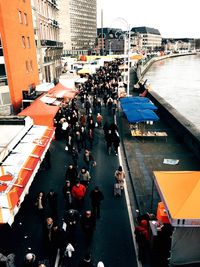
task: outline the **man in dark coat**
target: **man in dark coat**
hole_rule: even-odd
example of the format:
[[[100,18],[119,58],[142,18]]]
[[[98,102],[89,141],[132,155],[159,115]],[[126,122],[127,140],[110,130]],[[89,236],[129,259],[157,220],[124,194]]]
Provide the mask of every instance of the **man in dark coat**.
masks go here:
[[[81,260],[78,266],[79,267],[94,267],[94,264],[92,263],[91,256],[90,254],[85,254],[84,258]]]
[[[81,220],[81,224],[83,231],[85,235],[86,241],[86,245],[88,245],[89,246],[92,240],[94,229],[95,231],[96,222],[95,217],[91,211],[89,210],[88,210],[82,215]]]
[[[104,198],[104,196],[102,192],[100,190],[98,186],[96,186],[90,193],[91,202],[92,206],[93,213],[96,218],[100,218],[100,206],[101,202]]]

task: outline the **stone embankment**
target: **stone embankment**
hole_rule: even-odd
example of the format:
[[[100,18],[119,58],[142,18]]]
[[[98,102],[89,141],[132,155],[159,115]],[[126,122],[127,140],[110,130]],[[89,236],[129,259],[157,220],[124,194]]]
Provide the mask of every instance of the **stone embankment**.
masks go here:
[[[167,122],[174,131],[180,141],[185,143],[190,150],[195,154],[198,159],[200,159],[200,132],[196,127],[194,124],[189,121],[183,116],[174,108],[155,92],[153,90],[149,92],[149,97],[152,101],[158,108],[158,112],[160,117],[166,122]],[[137,75],[138,79],[141,79],[142,77],[148,70],[153,63],[157,61],[173,57],[190,55],[194,55],[196,53],[183,53],[185,54],[164,55],[166,56],[155,57],[151,59],[144,65],[139,65],[137,71]]]

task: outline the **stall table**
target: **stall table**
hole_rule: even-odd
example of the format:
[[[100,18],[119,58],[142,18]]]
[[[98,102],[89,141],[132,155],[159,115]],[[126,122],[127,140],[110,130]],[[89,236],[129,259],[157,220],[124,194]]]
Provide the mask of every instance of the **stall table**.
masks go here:
[[[143,142],[144,142],[144,138],[149,137],[153,137],[154,139],[155,142],[156,140],[156,138],[159,137],[164,137],[166,142],[167,142],[167,136],[168,136],[166,132],[151,131],[147,131],[143,132],[140,130],[131,130],[131,135],[134,137],[141,137],[143,138]]]

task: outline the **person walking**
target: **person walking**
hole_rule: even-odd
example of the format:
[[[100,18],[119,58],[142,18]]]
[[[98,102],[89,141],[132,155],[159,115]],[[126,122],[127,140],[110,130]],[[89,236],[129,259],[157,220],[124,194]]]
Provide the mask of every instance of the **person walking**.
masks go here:
[[[98,186],[96,186],[90,193],[91,202],[92,208],[93,213],[96,218],[100,218],[100,208],[101,202],[104,198],[104,196],[103,194],[100,190]]]
[[[77,149],[74,147],[73,146],[71,154],[73,163],[76,168],[78,167],[78,163],[79,155]]]
[[[49,206],[50,211],[50,215],[54,220],[55,222],[57,219],[57,193],[52,189],[51,188],[47,195],[47,199]]]
[[[112,139],[114,150],[116,156],[118,156],[118,149],[120,144],[120,140],[119,135],[117,131],[116,130],[112,137]]]
[[[101,128],[102,126],[103,117],[102,116],[99,112],[96,117],[96,121],[98,125],[98,128]]]
[[[90,182],[91,178],[89,171],[86,171],[88,170],[84,167],[82,167],[78,174],[78,178],[83,185],[88,186],[89,182]]]
[[[117,183],[120,184],[120,188],[123,190],[124,189],[124,185],[125,173],[122,168],[122,166],[119,166],[117,170],[116,170],[114,175]]]
[[[81,224],[83,231],[85,235],[86,246],[88,247],[91,243],[93,235],[94,229],[95,231],[96,222],[95,217],[91,211],[92,210],[88,210],[86,211],[85,211],[83,215],[81,217]]]
[[[87,169],[90,173],[91,169],[91,168],[94,163],[94,158],[90,150],[86,149],[84,153],[83,159],[85,162],[87,166]]]
[[[84,257],[80,262],[78,266],[79,267],[94,267],[94,264],[92,262],[91,255],[88,253],[84,255]]]
[[[75,185],[72,188],[72,196],[74,200],[75,204],[75,206],[79,211],[82,207],[83,203],[86,192],[86,187],[79,182],[81,181],[77,181]]]
[[[46,201],[45,197],[45,193],[42,191],[40,191],[37,195],[35,203],[35,206],[37,210],[39,217],[41,217],[41,219],[44,219],[45,207]]]
[[[66,181],[69,180],[72,186],[76,183],[78,172],[77,173],[77,168],[72,164],[70,164],[67,169],[65,175],[65,179]]]

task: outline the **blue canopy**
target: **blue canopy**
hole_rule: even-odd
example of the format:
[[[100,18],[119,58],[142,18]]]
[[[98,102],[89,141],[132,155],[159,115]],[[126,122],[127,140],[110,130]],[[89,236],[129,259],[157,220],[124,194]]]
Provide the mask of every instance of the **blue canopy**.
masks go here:
[[[140,97],[139,96],[135,97],[128,97],[120,98],[120,102],[121,104],[124,103],[130,103],[128,102],[132,103],[135,102],[133,103],[137,102],[136,103],[140,102],[138,103],[145,102],[150,102],[149,98],[144,97]]]
[[[157,110],[157,108],[153,103],[149,102],[140,102],[142,103],[136,102],[128,102],[126,103],[121,103],[121,106],[124,112],[127,110],[138,109],[140,110],[144,109]]]
[[[128,121],[129,121],[129,123],[143,122],[150,121],[158,121],[159,119],[159,118],[154,111],[148,109],[140,110],[132,109],[134,110],[125,111],[126,116]]]

